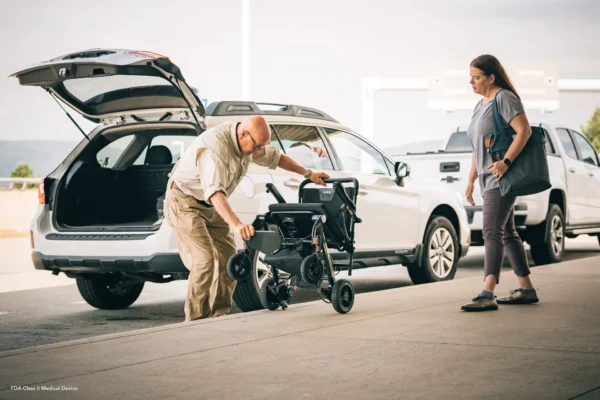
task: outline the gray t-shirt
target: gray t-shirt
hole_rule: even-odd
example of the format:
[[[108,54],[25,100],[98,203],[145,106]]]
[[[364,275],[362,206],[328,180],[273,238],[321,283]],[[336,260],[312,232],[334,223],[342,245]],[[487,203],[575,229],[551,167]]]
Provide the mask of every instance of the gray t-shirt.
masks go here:
[[[486,191],[499,187],[498,182],[487,167],[492,164],[491,155],[486,151],[484,142],[485,136],[495,130],[492,111],[492,101],[483,105],[484,98],[476,105],[467,133],[469,138],[476,158],[476,165],[482,197]],[[505,126],[508,127],[511,120],[517,115],[525,112],[522,103],[516,95],[509,90],[501,89],[497,95],[498,109],[505,122]]]

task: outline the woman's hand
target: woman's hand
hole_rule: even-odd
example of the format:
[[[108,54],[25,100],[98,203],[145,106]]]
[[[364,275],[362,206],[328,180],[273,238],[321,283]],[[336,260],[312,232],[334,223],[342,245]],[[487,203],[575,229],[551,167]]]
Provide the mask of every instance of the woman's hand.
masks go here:
[[[508,170],[508,166],[502,161],[496,161],[487,168],[492,171],[491,172],[494,177],[495,177],[498,182]]]
[[[466,189],[465,194],[467,201],[473,206],[475,206],[475,203],[473,199],[474,184],[473,183],[469,183]]]

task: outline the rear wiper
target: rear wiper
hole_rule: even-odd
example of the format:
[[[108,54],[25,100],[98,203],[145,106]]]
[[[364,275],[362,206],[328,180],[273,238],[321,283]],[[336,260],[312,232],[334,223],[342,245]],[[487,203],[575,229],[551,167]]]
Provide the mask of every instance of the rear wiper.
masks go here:
[[[89,138],[78,124],[64,108],[60,103],[53,93],[47,88],[45,88],[46,90],[57,103],[66,114],[68,117],[79,130],[88,141],[89,142],[91,142]]]

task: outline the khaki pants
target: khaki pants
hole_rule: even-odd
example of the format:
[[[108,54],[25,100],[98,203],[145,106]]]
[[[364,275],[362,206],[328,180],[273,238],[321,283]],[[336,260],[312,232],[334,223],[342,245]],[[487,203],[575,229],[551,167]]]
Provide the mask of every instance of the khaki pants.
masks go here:
[[[166,193],[164,205],[164,219],[172,227],[175,234],[180,255],[185,266],[190,271],[187,296],[184,309],[186,321],[225,315],[229,312],[232,306],[232,298],[236,283],[229,275],[227,271],[227,263],[230,257],[236,253],[236,249],[233,234],[228,225],[215,209],[206,207],[197,203],[196,199],[183,193],[169,182],[169,186]]]

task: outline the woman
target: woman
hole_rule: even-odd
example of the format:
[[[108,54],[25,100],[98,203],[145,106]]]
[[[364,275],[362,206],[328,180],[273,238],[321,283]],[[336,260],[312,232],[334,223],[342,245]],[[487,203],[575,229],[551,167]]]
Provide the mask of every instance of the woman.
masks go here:
[[[469,203],[475,207],[473,199],[474,182],[478,178],[483,199],[483,235],[485,248],[484,271],[484,283],[482,292],[469,303],[463,305],[461,309],[465,311],[479,311],[498,310],[498,304],[524,304],[535,303],[539,301],[530,279],[530,272],[526,255],[521,239],[515,229],[514,216],[514,196],[501,197],[498,183],[522,150],[532,133],[521,100],[503,67],[495,57],[490,55],[482,55],[473,60],[470,65],[471,84],[474,92],[484,97],[476,106],[467,132],[473,148],[473,154],[468,186],[465,194]],[[498,105],[498,110],[506,126],[510,125],[517,134],[502,160],[494,162],[486,149],[486,136],[495,130],[491,107],[495,98]],[[496,300],[493,292],[498,282],[505,249],[519,283],[519,288],[511,291],[509,296]]]

